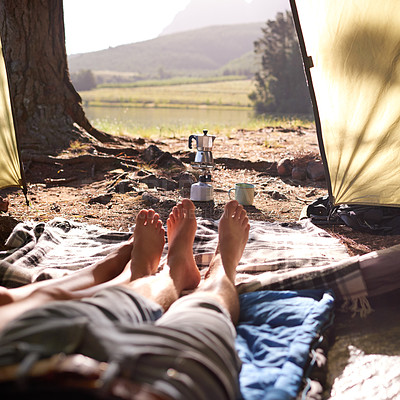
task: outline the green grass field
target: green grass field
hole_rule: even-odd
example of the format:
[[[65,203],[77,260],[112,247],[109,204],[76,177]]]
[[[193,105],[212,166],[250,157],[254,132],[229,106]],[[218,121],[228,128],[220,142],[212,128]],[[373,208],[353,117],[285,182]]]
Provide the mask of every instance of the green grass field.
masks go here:
[[[133,127],[124,120],[111,120],[108,118],[97,118],[93,123],[96,128],[109,133],[113,134],[117,136],[121,135],[137,137],[152,138],[165,138],[188,137],[190,134],[203,132],[204,123],[192,124],[188,124],[170,125],[166,124],[149,127]],[[282,127],[288,129],[295,129],[300,126],[306,128],[314,127],[314,122],[312,117],[278,116],[270,115],[272,116],[265,116],[255,117],[245,124],[238,125],[229,123],[221,124],[208,124],[207,127],[212,134],[223,135],[228,137],[239,129],[254,130],[258,130],[267,127]]]
[[[216,82],[175,84],[159,86],[150,85],[148,86],[128,87],[100,87],[93,90],[79,92],[85,105],[94,106],[111,106],[154,107],[179,107],[183,108],[198,107],[233,108],[251,108],[251,103],[247,95],[253,90],[253,82],[247,79]]]
[[[107,108],[111,107],[116,109],[127,110],[132,107],[145,110],[154,108],[163,109],[173,108],[179,110],[184,114],[193,109],[208,109],[223,110],[230,113],[234,113],[240,110],[251,112],[253,107],[247,95],[254,89],[254,82],[249,79],[233,79],[228,76],[226,82],[219,79],[212,81],[206,78],[177,78],[161,81],[141,81],[135,86],[131,84],[100,87],[93,90],[80,92],[85,107],[90,107],[94,125],[101,130],[118,135],[138,135],[144,137],[178,137],[202,130],[204,126],[204,122],[184,123],[173,124],[166,122],[158,123],[151,127],[138,126],[132,118],[126,117],[124,113],[116,118],[107,114]],[[237,129],[244,129],[257,130],[267,126],[281,126],[289,128],[295,126],[309,126],[314,123],[312,118],[276,115],[255,117],[240,126],[236,126],[227,113],[224,123],[208,123],[207,127],[216,134],[229,135]]]

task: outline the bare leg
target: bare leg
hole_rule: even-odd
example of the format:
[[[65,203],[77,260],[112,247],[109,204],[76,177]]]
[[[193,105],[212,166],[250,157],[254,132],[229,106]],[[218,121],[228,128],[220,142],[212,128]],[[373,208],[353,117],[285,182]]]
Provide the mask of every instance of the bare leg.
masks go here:
[[[127,286],[146,297],[158,303],[166,310],[176,301],[184,290],[191,289],[197,290],[188,296],[204,295],[206,291],[208,296],[212,297],[229,311],[233,322],[237,322],[239,311],[238,297],[235,285],[236,268],[241,258],[248,239],[249,229],[248,217],[242,206],[235,200],[227,203],[219,224],[219,242],[204,283],[197,287],[200,281],[200,274],[193,258],[193,242],[197,225],[194,214],[194,205],[190,200],[184,199],[171,213],[167,222],[169,246],[167,261],[168,267],[157,275],[137,280]]]
[[[111,285],[119,284],[144,275],[141,271],[139,275],[135,272],[136,265],[140,264],[140,268],[144,267],[145,272],[154,273],[158,265],[161,255],[159,249],[162,251],[165,233],[158,215],[152,210],[143,210],[137,215],[134,233],[130,239],[120,247],[98,262],[64,277],[60,278],[37,282],[20,287],[11,289],[1,288],[0,295],[0,306],[26,298],[39,289],[60,287],[66,291],[78,291],[92,287],[97,287],[96,291],[101,288],[97,285],[107,282]],[[139,259],[136,262],[131,260],[131,257]],[[158,235],[153,235],[156,230]]]
[[[178,299],[183,290],[196,288],[200,281],[200,274],[193,256],[193,243],[197,226],[194,210],[194,205],[189,199],[185,199],[174,208],[167,221],[167,233],[169,246],[167,260],[167,267],[157,275],[136,280],[128,284],[128,287],[159,304],[166,310],[167,310],[172,303]]]
[[[28,296],[4,306],[0,308],[0,329],[7,323],[24,312],[49,302],[57,300],[63,300],[78,299],[90,296],[104,288],[122,282],[128,282],[132,279],[136,279],[140,277],[154,273],[158,266],[165,240],[164,238],[165,232],[157,214],[152,210],[142,210],[138,215],[133,238],[129,243],[123,246],[124,248],[122,255],[117,252],[107,259],[112,261],[114,267],[118,267],[119,271],[123,270],[119,276],[107,282],[101,282],[97,285],[79,290],[80,286],[79,282],[71,281],[62,278],[57,280],[56,284],[47,285],[38,287],[34,284],[30,285],[33,289]],[[94,282],[97,274],[93,274],[93,280]],[[128,254],[125,254],[128,249]],[[131,255],[133,259],[130,260]]]
[[[62,286],[64,289],[69,291],[78,290],[93,286],[112,279],[117,276],[122,272],[130,258],[133,244],[132,237],[130,240],[101,260],[94,264],[60,278],[51,279],[43,281],[31,283],[21,287],[9,289],[3,288],[0,293],[0,306],[16,301],[21,300],[29,296],[35,291],[41,288],[54,287],[58,287]]]
[[[192,295],[207,293],[208,296],[213,297],[223,306],[228,310],[231,316],[232,322],[236,323],[239,315],[239,305],[238,296],[235,285],[236,273],[237,266],[243,254],[248,238],[250,226],[246,211],[243,208],[235,199],[227,203],[223,214],[219,223],[219,240],[215,255],[212,260],[204,282]]]
[[[133,238],[133,243],[129,261],[122,272],[115,278],[98,285],[82,290],[74,291],[73,296],[77,298],[92,296],[97,292],[107,287],[119,285],[125,285],[137,279],[148,277],[156,272],[161,258],[162,252],[165,242],[165,231],[157,213],[151,210],[141,210],[137,217]]]
[[[24,312],[42,305],[51,301],[60,300],[68,300],[72,298],[71,293],[74,293],[55,286],[44,286],[32,292],[29,296],[2,306],[0,308],[0,330],[2,330],[5,325],[18,317]]]

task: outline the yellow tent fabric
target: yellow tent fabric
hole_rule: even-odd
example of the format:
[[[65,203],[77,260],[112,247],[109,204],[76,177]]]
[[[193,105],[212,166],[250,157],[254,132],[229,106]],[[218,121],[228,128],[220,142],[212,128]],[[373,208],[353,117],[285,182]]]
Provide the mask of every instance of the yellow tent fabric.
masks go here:
[[[310,70],[320,118],[323,144],[325,150],[334,204],[354,204],[400,206],[400,0],[295,0],[307,54],[312,57],[314,66]]]
[[[21,173],[20,163],[14,126],[10,100],[8,82],[2,48],[0,41],[0,122],[0,188],[12,186],[18,186],[22,187],[23,183]]]

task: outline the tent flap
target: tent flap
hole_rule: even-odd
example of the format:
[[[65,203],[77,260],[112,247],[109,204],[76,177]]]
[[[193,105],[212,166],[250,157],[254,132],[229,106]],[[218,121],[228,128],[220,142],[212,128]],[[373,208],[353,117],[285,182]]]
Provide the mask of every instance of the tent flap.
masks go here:
[[[0,126],[0,189],[5,187],[14,186],[23,187],[23,181],[21,171],[21,167],[18,150],[12,114],[7,76],[2,49],[0,42]]]
[[[390,206],[400,206],[400,186],[399,181],[400,159],[400,23],[396,17],[400,16],[400,2],[396,0],[387,0],[380,2],[373,0],[290,0],[296,6],[307,57],[312,57],[314,66],[309,69],[318,110],[321,140],[325,153],[327,170],[329,175],[331,196],[334,204],[356,204]]]

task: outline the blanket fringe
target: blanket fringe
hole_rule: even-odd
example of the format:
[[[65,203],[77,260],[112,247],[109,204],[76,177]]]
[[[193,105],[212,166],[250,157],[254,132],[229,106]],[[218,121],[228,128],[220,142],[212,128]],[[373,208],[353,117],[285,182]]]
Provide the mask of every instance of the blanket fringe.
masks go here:
[[[374,311],[369,302],[366,296],[363,296],[358,298],[346,299],[343,303],[339,309],[339,311],[344,312],[352,312],[352,317],[354,317],[358,314],[361,318],[365,318]]]

